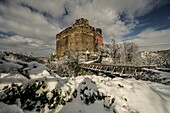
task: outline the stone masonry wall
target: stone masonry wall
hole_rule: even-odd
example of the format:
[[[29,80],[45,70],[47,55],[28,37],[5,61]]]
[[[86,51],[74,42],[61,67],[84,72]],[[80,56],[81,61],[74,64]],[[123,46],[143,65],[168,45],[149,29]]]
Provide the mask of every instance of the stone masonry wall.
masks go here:
[[[72,51],[70,50],[77,51],[86,51],[93,52],[97,51],[97,45],[98,43],[96,38],[96,32],[94,27],[90,26],[88,20],[83,18],[76,20],[76,21],[73,25],[73,26],[67,28],[58,34],[56,36],[56,57],[59,58],[63,56],[68,51]]]

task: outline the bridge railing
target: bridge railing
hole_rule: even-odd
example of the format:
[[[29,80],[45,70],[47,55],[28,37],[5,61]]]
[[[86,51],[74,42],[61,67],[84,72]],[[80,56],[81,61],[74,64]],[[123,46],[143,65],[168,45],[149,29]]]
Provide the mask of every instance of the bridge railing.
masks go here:
[[[85,69],[99,72],[114,74],[120,74],[118,75],[129,74],[134,74],[134,73],[142,71],[142,68],[155,69],[156,69],[156,66],[142,66],[126,65],[120,65],[104,64],[98,63],[94,63],[92,64],[80,64],[80,67]]]

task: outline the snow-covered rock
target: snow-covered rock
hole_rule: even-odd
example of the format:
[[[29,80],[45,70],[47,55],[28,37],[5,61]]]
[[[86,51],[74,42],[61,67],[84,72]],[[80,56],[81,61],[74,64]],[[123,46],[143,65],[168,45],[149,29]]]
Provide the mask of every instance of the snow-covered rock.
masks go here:
[[[0,65],[1,69],[0,67],[0,72],[6,73],[10,73],[8,72],[13,73],[19,72],[18,71],[18,69],[22,68],[22,66],[18,64],[10,62],[7,62],[0,59]]]
[[[7,60],[1,55],[2,57],[0,59],[0,73],[16,73],[24,75],[25,77],[30,78],[29,75],[36,75],[40,73],[41,73],[46,70],[46,71],[49,70],[44,64],[41,64],[35,61],[30,62],[18,61],[20,60],[13,61]]]
[[[44,71],[44,70],[48,70],[48,68],[43,64],[38,63],[34,61],[35,62],[32,62],[28,63],[28,69],[29,67],[28,73],[29,75],[34,74],[38,74]]]
[[[3,59],[4,57],[4,53],[0,51],[0,59]]]

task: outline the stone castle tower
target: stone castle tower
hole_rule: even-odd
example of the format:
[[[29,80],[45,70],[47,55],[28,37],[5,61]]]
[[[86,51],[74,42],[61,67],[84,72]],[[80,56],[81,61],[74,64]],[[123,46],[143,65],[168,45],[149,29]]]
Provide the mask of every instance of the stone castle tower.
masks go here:
[[[69,51],[73,50],[74,51],[80,51],[84,52],[86,51],[93,52],[97,51],[97,47],[103,44],[102,31],[100,28],[95,29],[95,28],[89,25],[89,21],[86,19],[82,18],[77,20],[76,21],[72,26],[67,28],[61,32],[56,35],[56,57],[59,58],[65,55],[66,52]]]

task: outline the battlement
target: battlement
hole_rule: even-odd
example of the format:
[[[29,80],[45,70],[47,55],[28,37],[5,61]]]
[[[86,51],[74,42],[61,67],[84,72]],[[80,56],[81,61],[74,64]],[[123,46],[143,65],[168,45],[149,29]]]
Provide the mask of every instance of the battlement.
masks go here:
[[[75,23],[74,22],[73,26],[76,26],[79,25],[77,26],[82,25],[89,25],[89,21],[87,19],[81,18],[79,19],[77,19]]]

